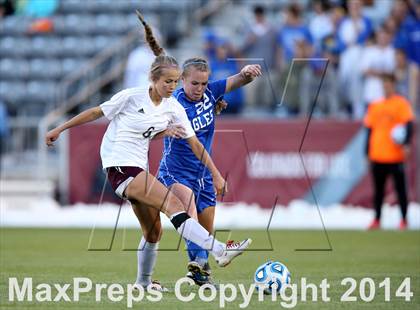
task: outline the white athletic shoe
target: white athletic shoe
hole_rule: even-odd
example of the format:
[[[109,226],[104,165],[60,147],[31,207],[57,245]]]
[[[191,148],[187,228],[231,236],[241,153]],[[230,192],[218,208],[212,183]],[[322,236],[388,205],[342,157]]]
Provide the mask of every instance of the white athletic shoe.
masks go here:
[[[154,290],[162,292],[169,292],[169,289],[163,286],[159,281],[155,280],[154,280],[148,285],[151,286],[151,289]],[[144,286],[138,283],[134,283],[136,284],[133,284],[133,289],[137,290],[141,290],[140,289],[141,286],[145,292],[147,290],[147,286]]]
[[[234,242],[231,240],[226,243],[226,245],[225,249],[222,254],[221,256],[215,258],[216,261],[220,267],[224,267],[228,265],[234,258],[242,254],[245,249],[249,247],[249,246],[252,242],[252,239],[248,238],[240,242]]]

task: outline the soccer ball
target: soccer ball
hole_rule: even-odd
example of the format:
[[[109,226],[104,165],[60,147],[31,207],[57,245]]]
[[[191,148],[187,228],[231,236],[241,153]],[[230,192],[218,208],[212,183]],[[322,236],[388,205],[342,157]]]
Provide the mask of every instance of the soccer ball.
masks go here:
[[[272,294],[274,289],[278,294],[284,284],[290,284],[291,280],[291,275],[287,267],[283,264],[277,261],[273,262],[269,261],[264,264],[258,267],[255,273],[254,277],[254,281],[256,285],[257,290],[262,289],[265,294]]]

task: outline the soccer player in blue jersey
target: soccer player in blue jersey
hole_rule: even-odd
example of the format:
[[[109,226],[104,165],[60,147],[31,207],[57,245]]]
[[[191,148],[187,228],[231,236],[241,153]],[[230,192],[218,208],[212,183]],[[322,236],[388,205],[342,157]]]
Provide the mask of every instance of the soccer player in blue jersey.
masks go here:
[[[261,75],[261,69],[259,65],[247,65],[237,74],[221,80],[209,82],[210,69],[206,60],[202,58],[192,58],[185,61],[182,75],[183,87],[175,91],[173,95],[183,106],[197,137],[210,155],[215,129],[215,110],[217,102],[222,99],[224,94],[249,83],[255,78]],[[188,212],[191,217],[198,219],[200,223],[209,233],[213,233],[213,225],[216,202],[216,196],[210,171],[195,157],[188,144],[183,140],[165,136],[163,156],[159,168],[159,180],[169,188],[184,204],[189,207]],[[199,285],[212,282],[210,276],[210,268],[208,262],[208,251],[189,241],[187,241],[189,259],[187,276],[191,278]]]

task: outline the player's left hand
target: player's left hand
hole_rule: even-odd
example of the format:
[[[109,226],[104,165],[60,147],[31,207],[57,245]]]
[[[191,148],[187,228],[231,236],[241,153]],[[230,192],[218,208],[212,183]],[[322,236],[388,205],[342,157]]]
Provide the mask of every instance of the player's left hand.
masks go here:
[[[218,100],[215,106],[215,111],[216,115],[220,115],[221,112],[226,109],[226,108],[228,104],[224,99],[220,99],[219,102]]]
[[[180,139],[184,138],[186,134],[185,130],[183,126],[174,124],[175,125],[170,125],[164,132],[164,136],[176,138]]]
[[[57,140],[60,134],[60,132],[56,127],[55,129],[51,130],[46,134],[45,138],[45,142],[47,145],[48,146],[53,146],[55,141]]]
[[[241,69],[241,74],[247,78],[251,78],[253,79],[257,77],[262,75],[261,66],[257,64],[252,64],[254,65],[247,65]]]
[[[213,184],[215,189],[216,195],[223,195],[228,192],[227,183],[223,177],[219,174],[218,176],[213,176]]]

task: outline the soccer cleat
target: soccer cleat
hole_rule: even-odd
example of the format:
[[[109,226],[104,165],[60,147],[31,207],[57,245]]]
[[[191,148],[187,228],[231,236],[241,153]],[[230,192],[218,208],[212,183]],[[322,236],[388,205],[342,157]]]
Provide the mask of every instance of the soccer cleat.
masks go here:
[[[145,290],[147,290],[147,287],[150,286],[151,286],[151,289],[154,290],[162,292],[169,292],[169,289],[163,286],[159,281],[155,280],[153,280],[149,285],[145,286],[138,283],[136,283],[133,285],[133,289],[138,290],[139,290],[139,287],[141,287]]]
[[[368,227],[368,230],[375,230],[380,229],[380,221],[378,219],[374,219]]]
[[[407,220],[402,219],[400,222],[399,226],[399,230],[405,230],[409,227],[408,226]]]
[[[208,276],[211,274],[203,268],[198,262],[194,261],[190,261],[187,265],[187,268],[189,272],[203,274],[201,275]]]
[[[211,270],[210,266],[208,262],[206,262],[203,267],[203,270],[206,271],[209,275],[210,277],[211,275]]]
[[[194,281],[196,285],[201,286],[205,284],[208,284],[213,286],[217,289],[218,289],[218,285],[214,283],[210,275],[210,268],[207,262],[205,266],[203,266],[203,267],[193,260],[192,262],[189,262],[187,268],[188,268],[188,272],[186,275],[186,277],[190,278]]]
[[[251,243],[252,243],[252,239],[248,238],[240,242],[234,242],[231,240],[226,243],[225,248],[223,252],[220,256],[216,257],[215,258],[215,259],[217,263],[220,267],[224,267],[228,265],[234,258],[242,254],[246,248],[248,248]]]
[[[187,277],[193,280],[196,285],[201,286],[207,283],[209,283],[209,276],[204,275],[198,272],[194,272],[190,271],[186,274],[186,278]]]

